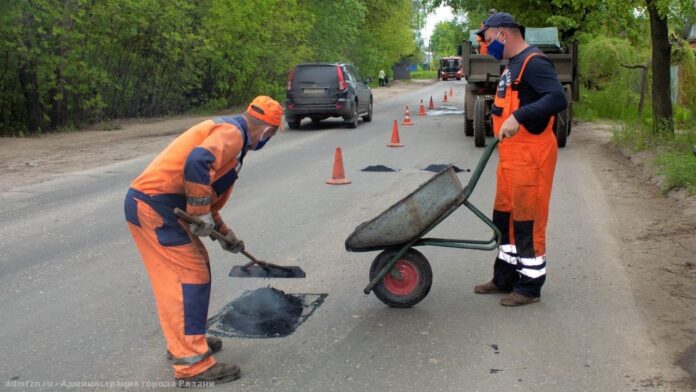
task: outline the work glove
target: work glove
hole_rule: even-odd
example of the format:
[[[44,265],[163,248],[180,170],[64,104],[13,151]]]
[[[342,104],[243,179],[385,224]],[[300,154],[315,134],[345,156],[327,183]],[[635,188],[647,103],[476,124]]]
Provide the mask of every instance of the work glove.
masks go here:
[[[230,232],[223,238],[225,239],[219,241],[221,246],[223,250],[233,253],[238,253],[244,250],[244,242],[236,238],[232,232]]]
[[[193,234],[200,237],[204,237],[209,236],[212,232],[214,228],[214,221],[211,213],[206,213],[208,214],[200,215],[195,216],[202,222],[200,224],[192,223],[190,225],[190,229]]]

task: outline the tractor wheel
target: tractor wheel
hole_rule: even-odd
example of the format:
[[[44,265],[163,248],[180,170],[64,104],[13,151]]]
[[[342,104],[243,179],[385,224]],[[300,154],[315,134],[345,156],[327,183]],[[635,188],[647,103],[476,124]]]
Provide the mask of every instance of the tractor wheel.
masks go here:
[[[569,117],[569,113],[568,109],[566,109],[556,115],[556,119],[554,123],[554,132],[557,140],[557,144],[560,149],[566,146],[567,138],[569,132],[570,124]]]
[[[474,104],[473,132],[474,136],[474,142],[476,147],[484,147],[487,133],[486,126],[486,101],[484,96],[476,96]]]

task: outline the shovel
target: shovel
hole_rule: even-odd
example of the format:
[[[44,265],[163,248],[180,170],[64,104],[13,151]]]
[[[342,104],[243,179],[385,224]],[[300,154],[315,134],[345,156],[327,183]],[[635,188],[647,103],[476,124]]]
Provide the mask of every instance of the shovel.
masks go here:
[[[241,253],[252,261],[248,263],[240,266],[234,266],[228,275],[232,277],[275,278],[305,278],[306,274],[299,266],[283,266],[259,260],[242,248]],[[178,208],[174,208],[174,213],[180,218],[190,224],[200,224],[201,222],[197,217],[193,216]],[[228,242],[227,238],[218,231],[213,230],[210,236],[215,240]],[[229,230],[234,240],[237,241],[237,239],[233,232]]]

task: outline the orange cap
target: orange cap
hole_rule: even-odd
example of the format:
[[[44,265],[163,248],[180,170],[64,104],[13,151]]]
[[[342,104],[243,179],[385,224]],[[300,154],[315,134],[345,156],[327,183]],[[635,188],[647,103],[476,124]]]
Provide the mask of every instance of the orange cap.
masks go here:
[[[249,105],[246,112],[251,116],[265,122],[270,125],[277,127],[280,127],[282,122],[282,118],[284,111],[281,105],[275,100],[267,96],[257,96]]]

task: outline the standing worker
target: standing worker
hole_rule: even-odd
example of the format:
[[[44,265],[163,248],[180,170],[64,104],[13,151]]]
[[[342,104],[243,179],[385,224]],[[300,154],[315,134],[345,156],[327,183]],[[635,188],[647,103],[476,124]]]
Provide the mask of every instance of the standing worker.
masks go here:
[[[487,45],[489,54],[500,60],[509,58],[509,63],[500,78],[495,99],[491,109],[495,137],[500,139],[497,175],[497,188],[494,205],[493,221],[502,234],[502,242],[494,265],[493,280],[473,288],[477,294],[509,293],[500,300],[503,306],[517,306],[538,302],[546,276],[546,227],[553,179],[557,156],[557,143],[553,130],[554,116],[567,107],[567,99],[552,63],[539,49],[528,45],[524,38],[525,29],[509,13],[499,12],[489,17],[477,33]]]
[[[151,162],[142,174],[133,181],[125,199],[125,213],[129,228],[141,255],[150,279],[168,352],[173,361],[174,375],[178,386],[190,386],[199,383],[224,383],[239,378],[241,373],[238,365],[217,363],[212,355],[223,347],[221,339],[214,337],[206,337],[207,319],[211,282],[208,254],[199,237],[208,237],[214,229],[225,235],[228,241],[219,241],[224,250],[235,252],[243,251],[243,243],[234,241],[234,235],[222,220],[219,211],[227,201],[241,169],[243,160],[248,150],[259,150],[273,137],[281,126],[283,110],[278,102],[266,96],[259,96],[252,101],[244,114],[233,117],[220,117],[197,124],[179,136]],[[175,206],[202,220],[203,224],[186,224],[179,221],[173,211]]]
[[[484,40],[483,36],[477,34],[476,37],[477,41],[479,45],[479,54],[482,55],[487,55],[488,53],[487,44]],[[489,16],[491,16],[497,13],[497,9],[490,9],[489,12]],[[484,22],[482,22],[480,26],[482,30],[484,26]]]
[[[378,74],[379,83],[379,87],[387,85],[385,83],[385,71],[382,69],[381,69]]]

